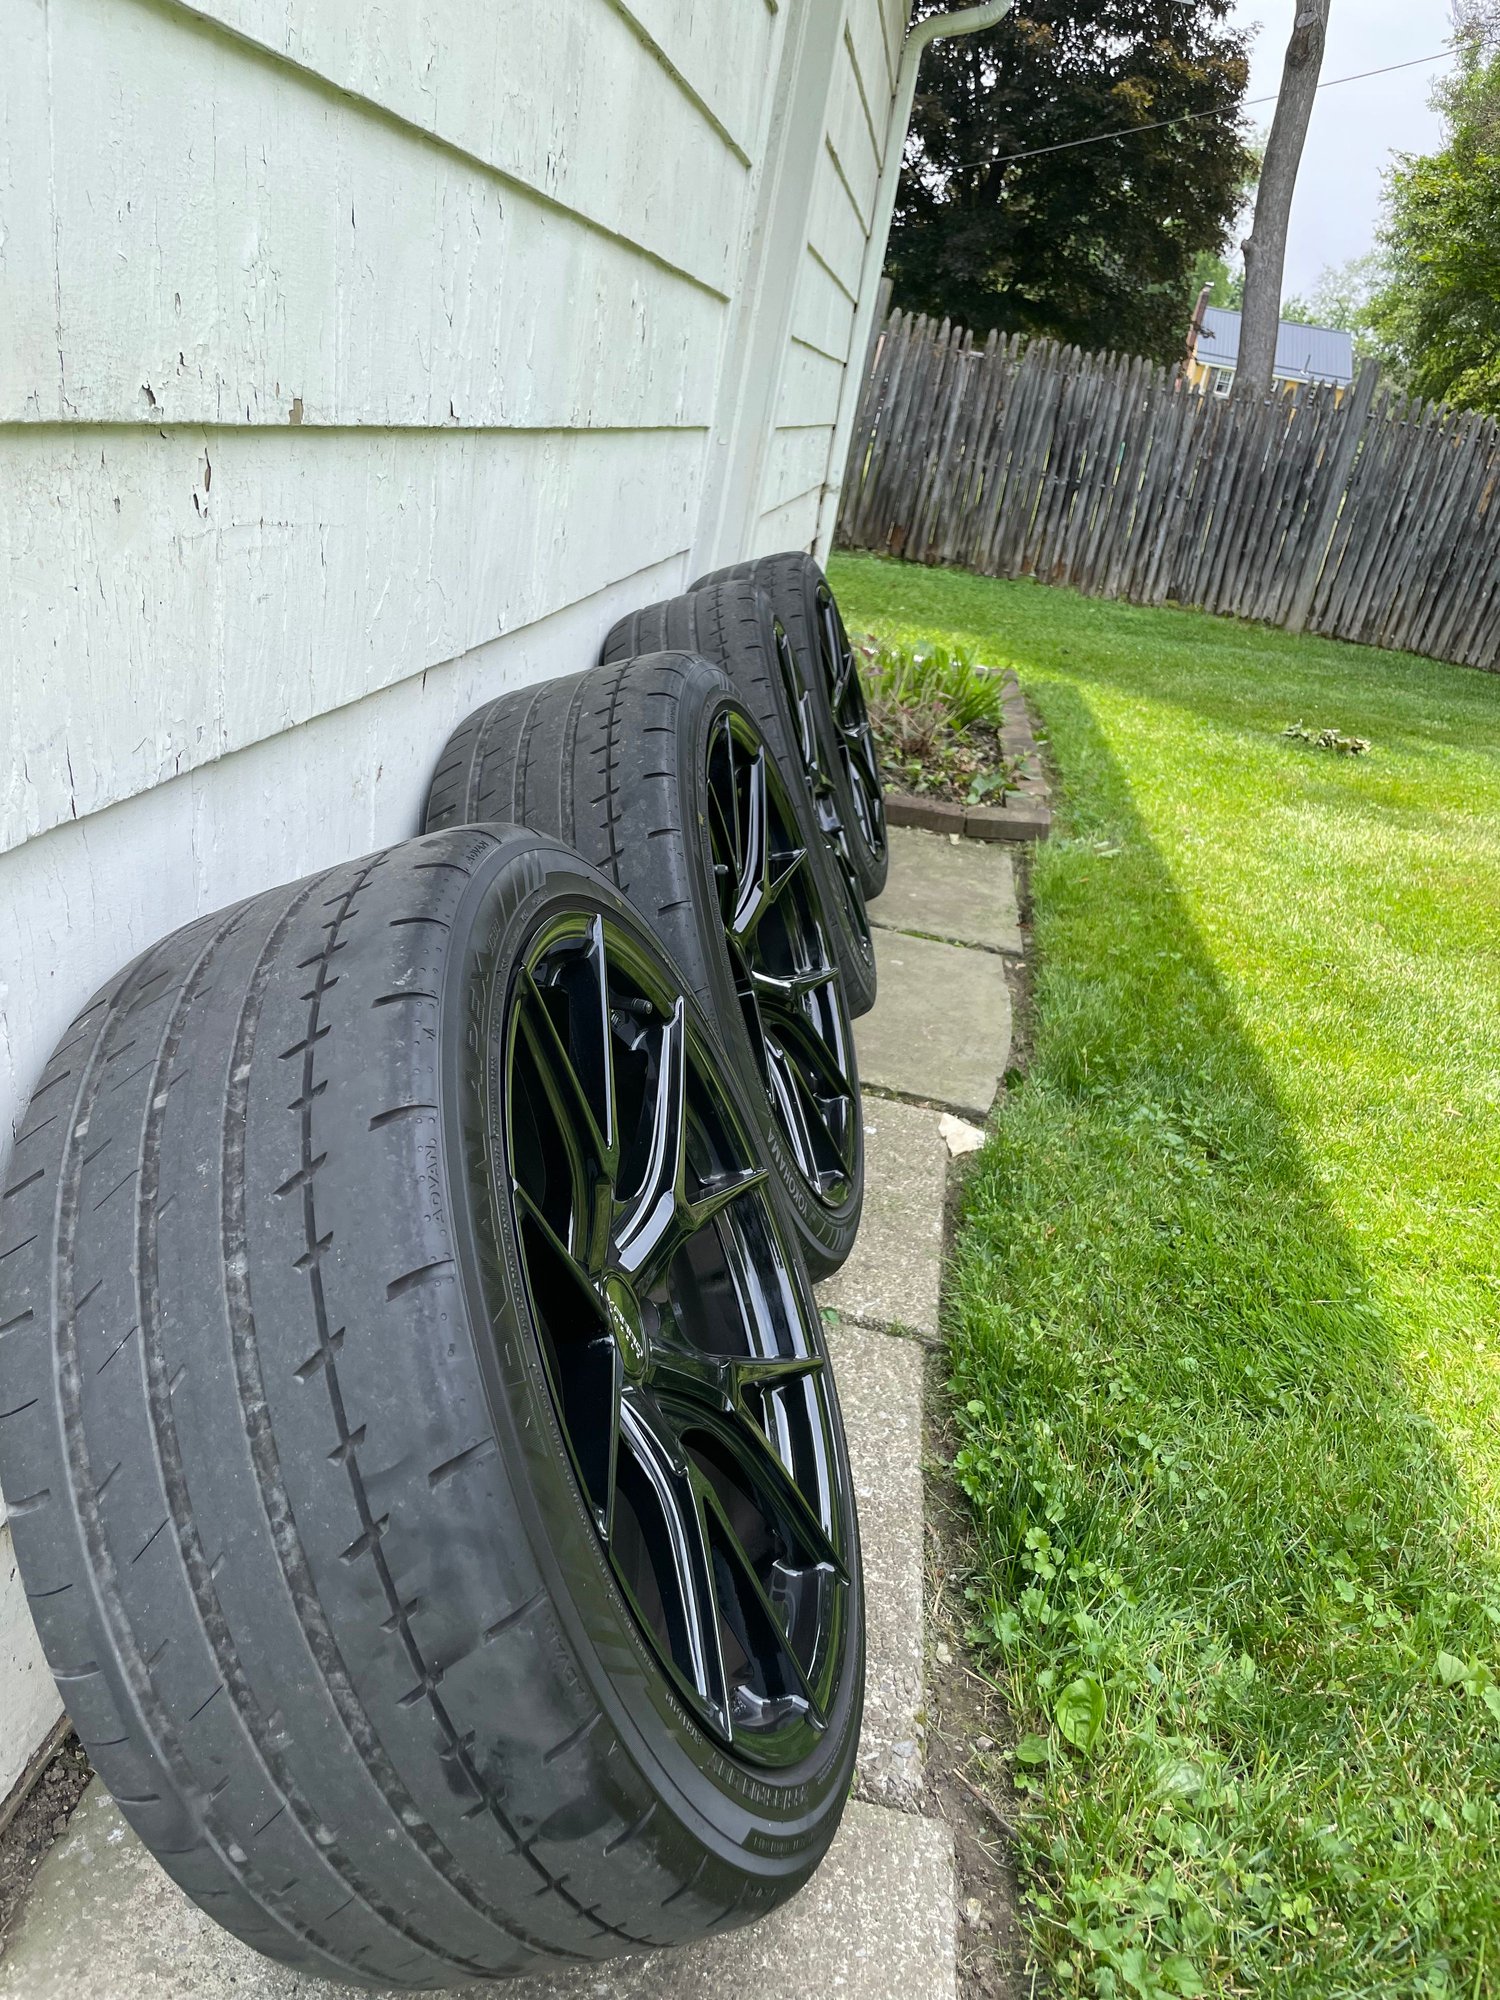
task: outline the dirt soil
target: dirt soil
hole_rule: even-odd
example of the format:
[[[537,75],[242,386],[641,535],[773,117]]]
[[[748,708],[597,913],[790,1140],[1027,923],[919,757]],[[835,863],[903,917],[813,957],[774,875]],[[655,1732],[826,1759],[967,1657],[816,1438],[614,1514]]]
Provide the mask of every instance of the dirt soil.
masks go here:
[[[888,790],[957,803],[1003,805],[1018,771],[1018,761],[1003,750],[998,730],[981,723],[959,732],[943,726],[933,727],[926,712],[874,708],[872,720],[883,780]]]
[[[38,1777],[24,1803],[0,1837],[0,1958],[4,1954],[15,1916],[45,1853],[66,1828],[74,1807],[93,1774],[85,1752],[70,1733]]]
[[[1004,1755],[1017,1735],[1001,1692],[969,1655],[963,1639],[965,1586],[969,1576],[968,1524],[963,1502],[946,1470],[952,1446],[936,1425],[929,1438],[927,1529],[931,1651],[927,1665],[926,1785],[922,1810],[945,1821],[953,1832],[958,1875],[959,1979],[962,2000],[1031,2000],[1039,1992],[1020,1920],[1020,1890],[1012,1856],[1016,1804]],[[943,1364],[935,1355],[928,1393],[929,1409],[942,1412]]]

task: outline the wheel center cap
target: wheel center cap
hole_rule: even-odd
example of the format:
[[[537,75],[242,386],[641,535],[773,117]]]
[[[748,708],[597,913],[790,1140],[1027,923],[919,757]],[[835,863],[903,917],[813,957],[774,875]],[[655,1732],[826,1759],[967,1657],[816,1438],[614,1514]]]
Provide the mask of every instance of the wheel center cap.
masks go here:
[[[611,1273],[604,1280],[603,1299],[611,1334],[619,1350],[626,1373],[634,1380],[645,1374],[648,1355],[648,1344],[640,1305],[628,1281],[618,1273]]]

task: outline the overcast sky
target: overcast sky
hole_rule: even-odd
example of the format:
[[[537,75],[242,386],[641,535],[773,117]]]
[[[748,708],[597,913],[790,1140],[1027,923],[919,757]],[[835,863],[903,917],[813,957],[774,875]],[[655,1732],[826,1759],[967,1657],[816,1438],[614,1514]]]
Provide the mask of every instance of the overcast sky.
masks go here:
[[[1437,63],[1320,91],[1309,132],[1290,229],[1285,288],[1288,294],[1308,293],[1325,266],[1341,264],[1371,248],[1378,219],[1382,173],[1393,151],[1426,151],[1436,143],[1440,125],[1427,105],[1431,85],[1446,65]],[[1329,35],[1322,75],[1327,80],[1440,51],[1452,34],[1448,0],[1331,0]],[[1234,15],[1242,26],[1262,25],[1252,45],[1251,97],[1275,96],[1295,10],[1295,0],[1236,0]],[[1267,104],[1248,113],[1258,126],[1268,125],[1275,104]]]

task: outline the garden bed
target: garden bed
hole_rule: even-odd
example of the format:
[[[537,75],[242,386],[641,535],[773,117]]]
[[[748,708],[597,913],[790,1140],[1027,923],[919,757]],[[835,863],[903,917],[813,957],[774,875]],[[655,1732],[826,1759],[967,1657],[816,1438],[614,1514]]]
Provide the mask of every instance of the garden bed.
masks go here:
[[[984,664],[965,650],[938,646],[905,646],[874,634],[855,640],[885,787],[888,823],[992,841],[1033,841],[1047,838],[1051,826],[1050,794],[1033,725],[1013,667]]]

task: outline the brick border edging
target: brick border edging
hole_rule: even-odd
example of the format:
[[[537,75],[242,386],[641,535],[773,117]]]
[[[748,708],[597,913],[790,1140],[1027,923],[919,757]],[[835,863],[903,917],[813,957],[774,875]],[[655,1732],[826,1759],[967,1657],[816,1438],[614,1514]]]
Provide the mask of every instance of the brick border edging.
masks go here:
[[[1052,817],[1050,807],[1043,805],[972,806],[902,794],[886,794],[885,809],[888,824],[900,827],[912,827],[984,841],[1021,842],[1046,840],[1050,832]]]
[[[1000,733],[1005,754],[1022,759],[1022,772],[1015,789],[1001,806],[970,805],[900,793],[886,795],[885,816],[890,825],[916,828],[989,842],[1041,842],[1049,837],[1052,821],[1049,793],[1029,712],[1013,670],[1004,674],[1005,721]]]

